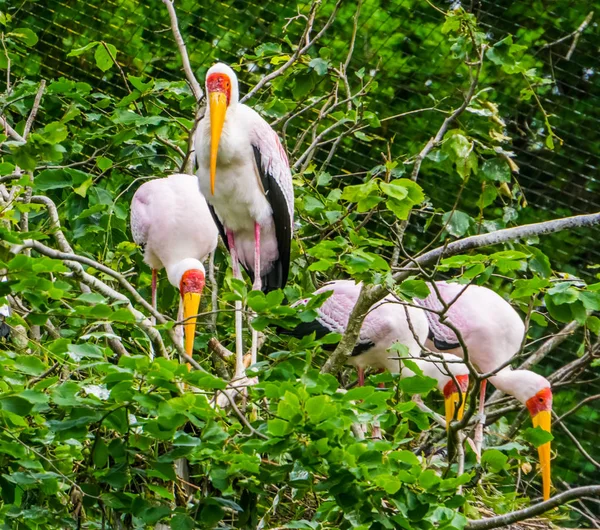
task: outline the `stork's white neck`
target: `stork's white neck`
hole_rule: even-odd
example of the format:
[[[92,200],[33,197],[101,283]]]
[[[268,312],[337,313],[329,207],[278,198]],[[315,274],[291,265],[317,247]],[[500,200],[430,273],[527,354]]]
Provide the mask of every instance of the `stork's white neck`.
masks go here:
[[[514,397],[524,404],[538,392],[544,388],[549,388],[550,384],[545,378],[529,370],[512,370],[509,368],[505,368],[495,375],[489,378],[490,383],[500,390]]]
[[[184,273],[189,270],[201,270],[205,275],[205,270],[203,264],[199,260],[192,258],[186,258],[182,260],[166,267],[166,270],[169,281],[177,290],[179,290],[181,281]]]

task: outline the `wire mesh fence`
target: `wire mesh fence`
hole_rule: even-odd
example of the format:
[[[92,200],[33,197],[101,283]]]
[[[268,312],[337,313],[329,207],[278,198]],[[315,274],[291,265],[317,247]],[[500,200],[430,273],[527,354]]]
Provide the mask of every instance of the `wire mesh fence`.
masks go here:
[[[565,142],[559,150],[544,149],[542,135],[526,128],[544,128],[539,106],[533,98],[525,102],[514,93],[500,94],[502,114],[514,140],[511,147],[520,170],[518,178],[530,208],[522,213],[521,222],[600,211],[600,83],[597,24],[593,20],[578,37],[574,50],[567,61],[573,38],[546,48],[539,44],[537,52],[543,58],[554,89],[542,96],[540,103],[548,113],[561,116],[555,122],[556,134]],[[13,14],[21,26],[31,27],[40,39],[27,59],[25,74],[49,78],[61,77],[90,83],[95,91],[127,96],[126,79],[115,69],[103,74],[94,67],[91,55],[68,56],[70,51],[98,39],[115,45],[118,51],[118,61],[124,74],[147,75],[176,81],[183,79],[165,8],[159,0],[140,2],[133,0],[47,0],[43,2],[24,1]],[[350,70],[379,68],[376,81],[387,89],[378,104],[379,119],[431,106],[430,95],[459,102],[466,80],[441,47],[447,37],[440,29],[444,17],[426,2],[402,0],[365,1],[358,22],[358,38]],[[185,0],[177,4],[180,24],[198,79],[216,59],[232,63],[261,44],[296,42],[299,35],[283,30],[290,18],[307,13],[311,4],[268,0],[261,2],[239,0],[230,2]],[[555,11],[541,2],[525,3],[480,1],[471,6],[485,30],[499,40],[509,34],[522,39],[527,31],[540,27],[545,41],[551,43],[577,30],[589,10],[599,12],[600,5]],[[596,273],[593,266],[600,262],[600,230],[596,229],[550,237],[540,244],[553,247],[557,269],[592,280]],[[352,175],[367,172],[382,161],[381,154],[364,139],[357,137],[345,139],[327,169],[342,184],[352,182]],[[444,117],[433,113],[416,114],[402,119],[386,121],[382,135],[400,147],[402,152],[417,153]],[[597,480],[598,469],[572,446],[558,447],[559,476],[568,483],[582,485]],[[591,455],[597,453],[594,441],[600,428],[600,401],[590,401],[571,416],[569,429]],[[455,197],[444,192],[444,176],[426,166],[422,186],[439,208],[452,209]],[[575,358],[582,341],[577,333],[550,354],[543,368],[549,372]],[[561,402],[560,391],[556,399],[556,410],[571,408],[572,404],[600,393],[600,383],[590,370],[567,402]],[[332,62],[345,60],[348,45],[326,36],[324,40],[332,49]],[[428,236],[419,218],[410,232],[414,242],[423,242]],[[330,33],[352,24],[352,12],[339,15]],[[324,162],[329,146],[317,150],[314,160]],[[253,102],[259,106],[265,103],[265,93],[259,93]],[[462,199],[466,206],[473,200],[467,189]],[[317,110],[306,113],[306,121],[317,119]],[[333,11],[333,5],[323,5],[325,15]],[[241,75],[242,93],[249,88]],[[305,97],[317,92],[316,86]],[[415,20],[420,24],[416,35]]]

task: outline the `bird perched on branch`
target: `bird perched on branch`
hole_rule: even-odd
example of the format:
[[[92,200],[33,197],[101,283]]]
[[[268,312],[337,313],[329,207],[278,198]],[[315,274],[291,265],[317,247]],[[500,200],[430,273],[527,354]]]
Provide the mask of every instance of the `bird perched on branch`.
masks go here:
[[[152,269],[153,276],[152,287],[152,304],[156,308],[156,285],[157,271],[165,267],[169,281],[180,293],[180,317],[184,320],[185,348],[187,355],[192,355],[196,320],[201,297],[205,282],[205,269],[202,262],[216,248],[218,235],[217,230],[205,200],[199,189],[197,179],[194,175],[175,174],[165,178],[157,179],[146,182],[136,191],[131,204],[131,216],[130,223],[134,241],[144,249],[144,260]]]
[[[430,332],[427,344],[433,351],[448,352],[463,358],[464,354],[457,335],[454,330],[443,323],[446,322],[458,331],[466,347],[469,359],[481,373],[497,372],[489,378],[490,383],[500,390],[514,397],[528,408],[534,426],[550,432],[551,426],[552,396],[550,381],[530,370],[512,370],[508,363],[520,351],[525,333],[525,326],[518,314],[507,301],[490,289],[474,285],[463,285],[438,281],[430,289],[430,295],[425,300],[414,300],[420,305],[432,311],[427,311]],[[550,463],[550,441],[538,447],[543,484],[543,498],[549,499],[551,486]],[[480,433],[483,425],[486,379],[481,381],[480,408]]]
[[[459,420],[462,416],[468,384],[468,368],[451,355],[442,355],[442,359],[428,358],[420,358],[421,349],[420,344],[424,344],[428,333],[427,320],[422,310],[402,305],[397,299],[390,295],[372,307],[363,322],[358,340],[347,363],[357,368],[359,386],[364,385],[364,369],[369,367],[401,374],[402,378],[416,375],[402,360],[398,354],[389,350],[396,342],[406,346],[410,358],[425,375],[436,380],[438,390],[444,394],[447,420],[451,421],[456,415]],[[326,284],[314,293],[334,292],[317,310],[318,316],[313,322],[303,323],[287,333],[302,337],[315,331],[317,339],[331,332],[343,334],[346,329],[350,315],[359,297],[361,285],[349,280],[338,280]],[[295,305],[308,302],[306,298]]]
[[[239,102],[238,78],[229,66],[218,62],[208,70],[206,77],[206,93],[208,97],[208,112],[198,125],[195,142],[200,187],[208,202],[224,242],[231,252],[234,269],[239,261],[254,282],[254,288],[267,291],[285,286],[289,269],[290,248],[293,226],[293,191],[291,173],[287,157],[276,133],[264,119],[253,109]]]
[[[198,124],[195,139],[195,145],[200,187],[207,200],[221,236],[231,255],[234,278],[241,279],[240,262],[253,282],[253,289],[267,291],[283,288],[287,282],[293,226],[293,188],[289,162],[277,134],[257,112],[240,102],[237,76],[229,66],[218,62],[208,70],[206,76],[207,114]],[[236,377],[244,374],[243,357],[241,302],[236,303]],[[257,334],[253,329],[251,363],[256,363],[257,345]]]

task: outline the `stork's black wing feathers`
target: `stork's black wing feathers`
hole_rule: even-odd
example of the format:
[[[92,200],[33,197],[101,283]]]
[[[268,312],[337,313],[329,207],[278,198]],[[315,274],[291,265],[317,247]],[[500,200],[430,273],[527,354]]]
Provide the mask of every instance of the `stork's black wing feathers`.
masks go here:
[[[1,321],[0,322],[0,338],[3,339],[8,338],[10,334],[10,328],[5,322]]]
[[[278,258],[269,273],[262,277],[262,290],[265,292],[283,288],[287,281],[289,270],[291,239],[291,232],[292,228],[288,205],[282,189],[280,185],[272,174],[264,169],[262,162],[260,149],[253,144],[253,149],[257,168],[260,176],[262,185],[267,199],[272,208],[276,234],[278,245]],[[252,280],[254,280],[252,271],[247,270]]]
[[[292,329],[277,328],[280,332],[299,338],[309,335],[314,332],[317,339],[319,339],[323,337],[333,331],[321,323],[318,319],[316,319],[310,322],[302,322]]]
[[[362,342],[357,342],[352,351],[351,354],[352,357],[361,355],[375,346],[375,342],[369,340],[368,341]]]
[[[428,337],[434,344],[437,349],[443,351],[454,349],[460,347],[460,343],[450,343],[440,339],[436,338],[436,337],[431,329],[429,331]]]
[[[207,204],[210,212],[217,227],[222,240],[228,251],[229,247],[225,229],[218,217],[213,207],[207,200]]]

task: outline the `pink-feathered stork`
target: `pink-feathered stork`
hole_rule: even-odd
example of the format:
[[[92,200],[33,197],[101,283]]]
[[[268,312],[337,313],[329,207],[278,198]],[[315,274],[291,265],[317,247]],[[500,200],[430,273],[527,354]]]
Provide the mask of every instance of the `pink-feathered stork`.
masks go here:
[[[423,374],[436,380],[438,390],[444,395],[446,418],[449,423],[455,416],[460,419],[463,413],[469,379],[469,369],[462,363],[457,363],[454,355],[441,354],[447,366],[432,357],[419,359],[421,351],[420,344],[424,344],[428,334],[427,320],[422,310],[414,307],[405,307],[390,295],[374,305],[363,322],[358,340],[346,364],[357,367],[359,387],[364,384],[364,370],[368,367],[398,373],[403,377],[410,377],[415,375],[390,348],[397,342],[407,347],[412,361],[422,370]],[[314,293],[334,292],[317,310],[318,316],[313,322],[301,324],[289,333],[299,337],[315,332],[318,339],[331,332],[344,334],[351,313],[358,299],[361,285],[349,280],[338,280],[326,284]],[[308,298],[295,304],[306,304]],[[412,332],[407,320],[412,324]],[[454,374],[454,379],[448,373]]]
[[[206,116],[199,122],[195,138],[195,144],[200,187],[207,200],[223,240],[230,252],[234,277],[241,279],[240,262],[253,281],[253,289],[268,291],[284,287],[288,277],[293,221],[293,190],[291,172],[286,154],[276,133],[256,111],[239,102],[238,80],[233,70],[225,64],[217,63],[208,70],[206,77],[206,90],[208,105]],[[236,375],[243,373],[241,337],[241,303],[236,309]],[[256,336],[253,332],[252,363],[256,361]]]
[[[437,312],[444,311],[444,304],[450,307],[444,315],[448,322],[459,331],[468,352],[469,359],[481,373],[499,371],[488,379],[496,388],[514,397],[528,408],[534,425],[550,433],[551,425],[552,395],[549,380],[529,370],[513,370],[508,366],[503,367],[519,352],[525,333],[523,321],[511,305],[495,292],[487,288],[474,285],[469,286],[438,281],[436,285],[440,298],[431,286],[430,295],[424,300],[416,301],[422,306]],[[462,358],[464,354],[454,331],[442,323],[438,313],[427,311],[430,333],[427,345],[435,351],[452,353]],[[538,447],[543,484],[543,498],[549,499],[551,486],[550,463],[550,442]],[[486,380],[481,381],[480,412],[482,418],[485,400]]]
[[[180,307],[183,306],[183,313],[186,353],[192,356],[196,320],[202,292],[205,282],[205,271],[202,261],[216,248],[218,233],[206,202],[199,189],[197,178],[193,175],[175,174],[165,178],[151,180],[143,184],[135,193],[131,205],[131,216],[130,223],[134,241],[144,249],[144,261],[151,267],[153,275],[152,288],[152,302],[156,308],[156,285],[157,271],[165,267],[170,284],[179,290],[181,296]]]

